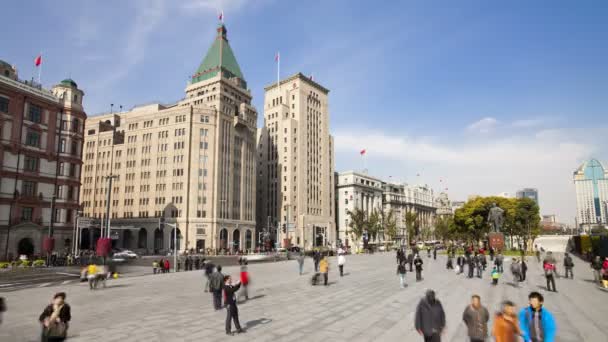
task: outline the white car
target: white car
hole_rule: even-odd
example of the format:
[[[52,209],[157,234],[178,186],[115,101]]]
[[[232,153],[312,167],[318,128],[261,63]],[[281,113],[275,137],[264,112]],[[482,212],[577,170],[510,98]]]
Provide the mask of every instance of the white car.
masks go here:
[[[122,250],[122,251],[115,253],[114,252],[113,258],[120,258],[131,259],[135,259],[139,257],[137,254],[132,251],[128,250]]]

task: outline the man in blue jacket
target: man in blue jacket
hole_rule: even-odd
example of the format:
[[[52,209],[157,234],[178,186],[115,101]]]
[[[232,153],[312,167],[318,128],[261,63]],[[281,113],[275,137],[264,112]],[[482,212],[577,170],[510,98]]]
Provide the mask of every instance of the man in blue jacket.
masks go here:
[[[523,338],[525,342],[554,342],[556,333],[556,324],[553,315],[548,310],[543,307],[544,298],[539,292],[531,292],[529,295],[529,306],[522,309],[519,314],[519,323]]]

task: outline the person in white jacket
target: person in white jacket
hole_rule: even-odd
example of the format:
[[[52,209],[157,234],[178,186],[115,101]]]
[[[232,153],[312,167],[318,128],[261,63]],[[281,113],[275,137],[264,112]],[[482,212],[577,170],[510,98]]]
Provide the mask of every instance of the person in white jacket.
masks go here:
[[[341,278],[343,275],[343,270],[346,259],[345,258],[345,251],[341,248],[339,248],[338,251],[338,265]]]

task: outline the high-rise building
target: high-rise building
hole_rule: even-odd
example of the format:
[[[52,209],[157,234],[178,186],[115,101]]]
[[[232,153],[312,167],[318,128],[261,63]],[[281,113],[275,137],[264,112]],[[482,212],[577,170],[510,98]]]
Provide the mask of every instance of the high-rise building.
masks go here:
[[[345,245],[352,245],[352,238],[349,232],[353,230],[350,226],[351,222],[351,218],[348,213],[358,209],[364,212],[368,217],[375,211],[379,212],[383,210],[382,200],[383,188],[383,182],[379,179],[360,172],[350,171],[336,173],[335,183],[336,185],[336,220],[339,242]]]
[[[72,79],[65,79],[48,91],[36,82],[19,80],[16,68],[0,60],[0,252],[0,259],[23,255],[42,254],[42,242],[51,230],[55,241],[55,251],[62,253],[70,250],[73,239],[73,225],[78,211],[83,131],[86,115],[82,106],[83,92]]]
[[[579,226],[589,226],[595,224],[608,224],[607,219],[608,191],[608,170],[595,158],[585,162],[574,172],[573,177],[576,191],[577,209],[577,222]]]
[[[329,131],[328,90],[310,78],[298,73],[265,88],[264,113],[264,127],[260,130],[258,142],[258,227],[267,245],[278,241],[284,246],[293,245],[307,248],[335,245],[335,216],[333,139]]]
[[[523,188],[525,189],[518,190],[516,193],[516,199],[529,198],[533,200],[534,200],[537,205],[539,204],[538,191],[537,189],[533,188]]]
[[[172,225],[177,225],[177,249],[201,251],[207,249],[245,250],[255,248],[255,155],[257,112],[251,105],[252,97],[228,40],[226,27],[221,23],[217,29],[217,36],[187,87],[185,100],[169,105],[155,104],[140,106],[126,112],[112,113],[94,117],[86,123],[82,201],[85,216],[103,219],[110,204],[112,236],[116,239],[115,246],[151,253],[163,252],[174,248],[175,229]],[[83,248],[92,248],[100,230],[94,227],[83,227],[81,240]]]

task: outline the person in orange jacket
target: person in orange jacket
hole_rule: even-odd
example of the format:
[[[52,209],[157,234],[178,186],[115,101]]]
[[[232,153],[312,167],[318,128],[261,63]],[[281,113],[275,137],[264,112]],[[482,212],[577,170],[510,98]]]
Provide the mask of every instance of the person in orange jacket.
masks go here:
[[[515,306],[513,302],[506,300],[501,305],[501,312],[496,315],[492,329],[492,336],[494,336],[496,342],[517,342],[521,333],[518,323],[517,316],[515,313]]]

